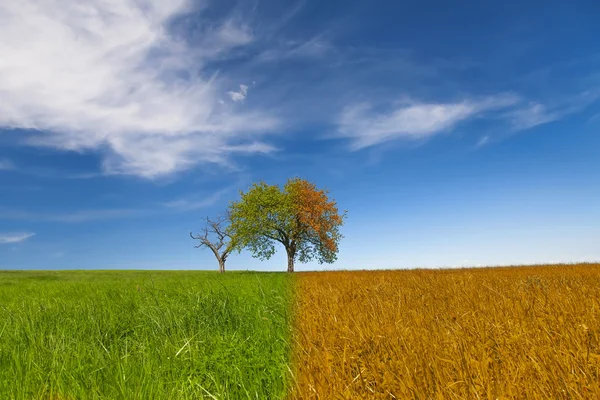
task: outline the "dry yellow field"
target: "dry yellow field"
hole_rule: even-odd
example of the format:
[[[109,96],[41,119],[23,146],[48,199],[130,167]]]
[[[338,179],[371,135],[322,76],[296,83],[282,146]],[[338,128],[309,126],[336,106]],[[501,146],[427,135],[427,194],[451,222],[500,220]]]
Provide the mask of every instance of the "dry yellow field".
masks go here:
[[[599,399],[600,394],[600,264],[448,270],[381,271],[298,273],[296,330],[294,399],[395,399],[503,399],[507,398],[530,399]]]

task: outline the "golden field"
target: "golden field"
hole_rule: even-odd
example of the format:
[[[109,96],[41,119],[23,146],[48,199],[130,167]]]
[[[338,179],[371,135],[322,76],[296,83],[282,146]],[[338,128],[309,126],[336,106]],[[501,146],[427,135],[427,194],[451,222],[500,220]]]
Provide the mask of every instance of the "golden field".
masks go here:
[[[297,277],[296,329],[294,386],[291,398],[298,399],[534,399],[600,399],[600,264],[569,265],[446,270],[377,271],[299,273]]]

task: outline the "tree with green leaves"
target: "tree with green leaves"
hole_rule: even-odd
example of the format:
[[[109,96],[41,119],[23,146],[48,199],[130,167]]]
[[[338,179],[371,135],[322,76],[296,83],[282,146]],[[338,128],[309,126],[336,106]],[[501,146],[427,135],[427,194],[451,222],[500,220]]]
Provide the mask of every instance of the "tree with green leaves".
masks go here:
[[[281,243],[287,252],[288,272],[293,272],[296,258],[303,263],[315,259],[320,263],[333,263],[337,258],[339,242],[343,237],[340,231],[346,212],[340,215],[335,201],[328,196],[328,191],[316,189],[315,184],[299,178],[288,179],[282,189],[276,185],[269,185],[263,182],[256,183],[245,193],[240,190],[241,200],[229,204],[230,225],[228,232],[236,240],[233,248],[239,252],[244,248],[249,249],[253,256],[262,260],[269,259],[275,252],[275,243]]]

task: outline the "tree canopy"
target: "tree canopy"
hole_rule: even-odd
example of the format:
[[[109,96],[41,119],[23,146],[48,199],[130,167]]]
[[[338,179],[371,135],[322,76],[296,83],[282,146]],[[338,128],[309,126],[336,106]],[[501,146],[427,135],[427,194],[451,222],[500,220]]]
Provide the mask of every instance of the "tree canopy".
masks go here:
[[[234,248],[238,251],[246,247],[254,256],[263,260],[268,259],[275,253],[275,243],[281,243],[285,247],[288,258],[288,272],[293,272],[296,258],[303,263],[315,259],[320,263],[333,263],[337,258],[339,242],[343,237],[340,231],[346,213],[339,214],[336,202],[328,197],[328,191],[317,188],[315,184],[300,178],[292,178],[281,188],[276,185],[269,185],[263,182],[256,183],[245,193],[240,191],[241,200],[229,204],[230,221],[229,232],[236,240]]]

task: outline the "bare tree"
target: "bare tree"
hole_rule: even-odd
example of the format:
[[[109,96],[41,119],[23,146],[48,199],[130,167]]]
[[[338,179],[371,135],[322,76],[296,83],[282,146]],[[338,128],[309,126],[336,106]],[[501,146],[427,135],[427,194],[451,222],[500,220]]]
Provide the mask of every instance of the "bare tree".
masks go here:
[[[194,248],[199,248],[203,246],[208,247],[213,252],[219,263],[219,272],[223,273],[225,269],[225,263],[229,254],[231,253],[233,245],[232,237],[227,231],[227,226],[229,219],[226,215],[225,217],[218,217],[215,221],[208,218],[205,219],[206,225],[203,229],[202,233],[195,236],[190,231],[190,237],[201,242]]]

